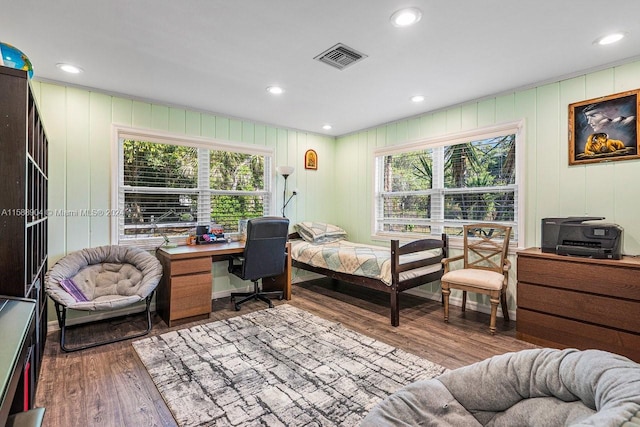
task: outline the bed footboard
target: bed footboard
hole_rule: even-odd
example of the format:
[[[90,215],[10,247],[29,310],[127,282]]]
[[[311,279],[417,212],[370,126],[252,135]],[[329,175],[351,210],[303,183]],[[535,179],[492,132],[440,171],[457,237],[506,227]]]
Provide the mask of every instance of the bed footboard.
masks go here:
[[[380,280],[331,270],[325,268],[312,266],[292,259],[292,266],[298,268],[320,274],[341,281],[385,292],[390,295],[390,318],[392,326],[399,326],[399,296],[400,292],[440,279],[443,273],[441,262],[447,255],[447,238],[444,233],[440,239],[424,239],[413,241],[403,245],[397,240],[392,240],[390,246],[390,254],[392,281],[390,286]],[[440,255],[402,263],[400,261],[400,256],[433,249],[441,249]],[[289,236],[290,239],[299,238],[296,232]],[[432,271],[435,265],[441,266],[436,271]]]

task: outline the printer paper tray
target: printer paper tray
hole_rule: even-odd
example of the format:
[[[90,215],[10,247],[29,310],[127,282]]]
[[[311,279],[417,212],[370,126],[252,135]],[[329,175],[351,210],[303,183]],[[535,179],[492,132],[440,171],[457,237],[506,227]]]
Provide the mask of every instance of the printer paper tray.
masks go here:
[[[613,256],[612,250],[608,249],[601,248],[585,247],[569,245],[557,245],[556,250],[557,255],[568,255],[585,257],[589,257],[599,259],[620,259]]]

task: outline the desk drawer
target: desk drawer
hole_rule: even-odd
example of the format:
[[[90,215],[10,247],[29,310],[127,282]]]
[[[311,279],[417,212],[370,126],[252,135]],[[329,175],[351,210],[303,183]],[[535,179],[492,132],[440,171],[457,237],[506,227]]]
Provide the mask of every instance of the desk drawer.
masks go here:
[[[188,259],[176,260],[171,261],[170,265],[171,267],[171,277],[176,276],[188,274],[201,273],[211,272],[212,267],[211,256],[206,257],[192,258]]]
[[[212,276],[209,272],[203,274],[195,274],[171,278],[171,297],[170,313],[169,315],[170,321],[211,313]]]

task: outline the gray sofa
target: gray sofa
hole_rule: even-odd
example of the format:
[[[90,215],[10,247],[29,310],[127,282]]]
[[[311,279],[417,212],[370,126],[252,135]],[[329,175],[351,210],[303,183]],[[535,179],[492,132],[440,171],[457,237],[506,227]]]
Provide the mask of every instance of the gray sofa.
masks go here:
[[[434,379],[415,382],[399,390],[374,407],[363,421],[362,426],[544,426],[576,426],[623,427],[640,426],[640,365],[624,357],[599,350],[576,350],[534,349],[500,355],[475,364],[447,372]]]

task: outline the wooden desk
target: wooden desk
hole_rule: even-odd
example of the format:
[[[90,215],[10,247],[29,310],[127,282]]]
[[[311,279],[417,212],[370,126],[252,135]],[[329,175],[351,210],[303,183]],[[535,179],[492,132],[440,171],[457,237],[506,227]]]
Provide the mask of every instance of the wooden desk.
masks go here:
[[[624,256],[621,260],[591,259],[572,256],[562,256],[550,253],[542,253],[538,247],[517,252],[517,311],[516,334],[518,338],[540,345],[560,348],[575,347],[580,349],[595,348],[621,354],[640,363],[640,282],[638,278],[640,271],[640,258]]]
[[[156,310],[169,327],[173,326],[175,321],[190,321],[208,318],[211,311],[211,298],[213,278],[212,273],[212,262],[228,260],[231,255],[243,254],[244,250],[244,242],[232,242],[190,246],[180,246],[176,248],[162,248],[157,251],[156,255],[163,266],[163,276],[157,289],[156,300]],[[291,300],[291,261],[288,255],[284,273],[280,276],[262,280],[262,286],[264,290],[283,290],[285,299]],[[287,243],[287,253],[290,253],[290,243]]]

